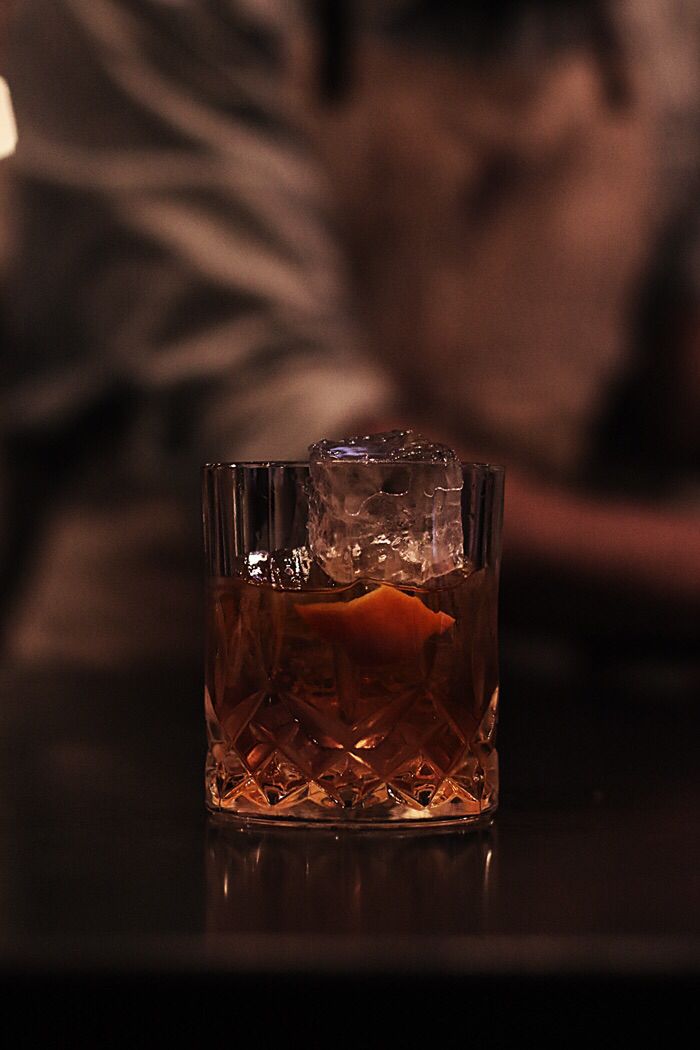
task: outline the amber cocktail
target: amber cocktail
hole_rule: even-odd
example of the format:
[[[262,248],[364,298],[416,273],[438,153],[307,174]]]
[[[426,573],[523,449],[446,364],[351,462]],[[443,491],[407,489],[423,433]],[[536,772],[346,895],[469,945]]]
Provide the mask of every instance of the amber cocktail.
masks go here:
[[[337,522],[331,522],[333,544],[328,545],[328,520],[314,508],[308,467],[301,464],[209,465],[204,472],[205,529],[208,561],[207,606],[206,709],[209,738],[206,785],[208,807],[244,820],[368,826],[426,824],[480,825],[489,822],[498,801],[498,771],[495,738],[498,697],[497,634],[498,541],[503,472],[486,466],[459,466],[460,551],[452,553],[453,567],[436,575],[425,571],[425,549],[413,550],[410,563],[385,557],[347,556],[343,565],[333,561],[356,537],[343,533],[339,544]],[[420,561],[421,583],[407,582]],[[380,493],[399,503],[403,492]]]

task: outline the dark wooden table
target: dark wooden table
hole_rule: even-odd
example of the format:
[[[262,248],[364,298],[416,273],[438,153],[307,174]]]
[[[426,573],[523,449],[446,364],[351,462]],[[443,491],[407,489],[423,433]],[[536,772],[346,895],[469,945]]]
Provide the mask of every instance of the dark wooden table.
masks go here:
[[[475,834],[375,834],[241,830],[206,817],[202,801],[203,731],[199,675],[173,672],[94,675],[15,668],[0,675],[2,867],[0,877],[1,964],[5,1009],[22,1011],[25,1027],[49,1024],[55,1035],[88,1030],[99,1046],[129,1027],[185,1023],[187,1015],[244,1035],[249,1025],[261,1047],[278,1027],[291,1046],[303,1013],[304,1046],[335,1046],[360,1025],[359,1047],[374,1045],[367,1009],[399,1031],[433,1033],[452,1013],[474,1034],[477,1021],[487,1042],[515,1024],[521,1034],[568,1033],[572,1017],[592,1019],[613,1006],[646,1025],[664,1015],[664,1030],[694,998],[700,964],[698,707],[693,675],[649,682],[648,676],[601,674],[582,664],[540,674],[518,667],[505,668],[501,727],[502,807],[492,830]],[[337,1012],[332,1034],[316,1005],[321,995]]]

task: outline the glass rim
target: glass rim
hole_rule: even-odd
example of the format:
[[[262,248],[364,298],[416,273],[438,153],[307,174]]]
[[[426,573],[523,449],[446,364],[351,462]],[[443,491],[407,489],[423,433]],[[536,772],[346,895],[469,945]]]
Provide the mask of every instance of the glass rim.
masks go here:
[[[218,470],[288,468],[292,469],[309,468],[309,460],[281,460],[271,459],[269,460],[253,460],[217,461],[205,462],[201,468],[202,472]],[[490,463],[482,461],[468,461],[460,460],[460,467],[477,469],[503,475],[506,469],[504,465]]]

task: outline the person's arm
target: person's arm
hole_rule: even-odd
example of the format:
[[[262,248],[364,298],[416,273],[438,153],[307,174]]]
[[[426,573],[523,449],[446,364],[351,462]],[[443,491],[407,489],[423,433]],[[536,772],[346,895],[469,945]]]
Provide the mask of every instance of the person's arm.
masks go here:
[[[513,471],[507,474],[507,511],[504,522],[504,544],[506,556],[522,564],[538,564],[545,569],[564,570],[595,585],[626,587],[642,593],[697,602],[700,598],[700,516],[695,508],[663,508],[635,503],[597,499],[531,480]]]

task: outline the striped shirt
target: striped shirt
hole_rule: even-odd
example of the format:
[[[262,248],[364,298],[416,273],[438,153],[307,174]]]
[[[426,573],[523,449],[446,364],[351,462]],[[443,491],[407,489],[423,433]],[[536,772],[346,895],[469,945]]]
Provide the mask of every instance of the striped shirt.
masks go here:
[[[10,432],[59,426],[119,390],[132,400],[135,421],[129,452],[136,470],[157,469],[170,455],[188,466],[205,459],[298,458],[319,435],[337,434],[382,410],[391,396],[382,372],[362,358],[346,305],[343,263],[333,234],[328,192],[303,131],[290,77],[290,42],[306,30],[301,7],[291,0],[30,0],[21,6],[11,42],[9,71],[20,130],[19,148],[11,165],[19,217],[8,277],[7,312],[11,335],[3,369],[6,385],[1,417]]]

